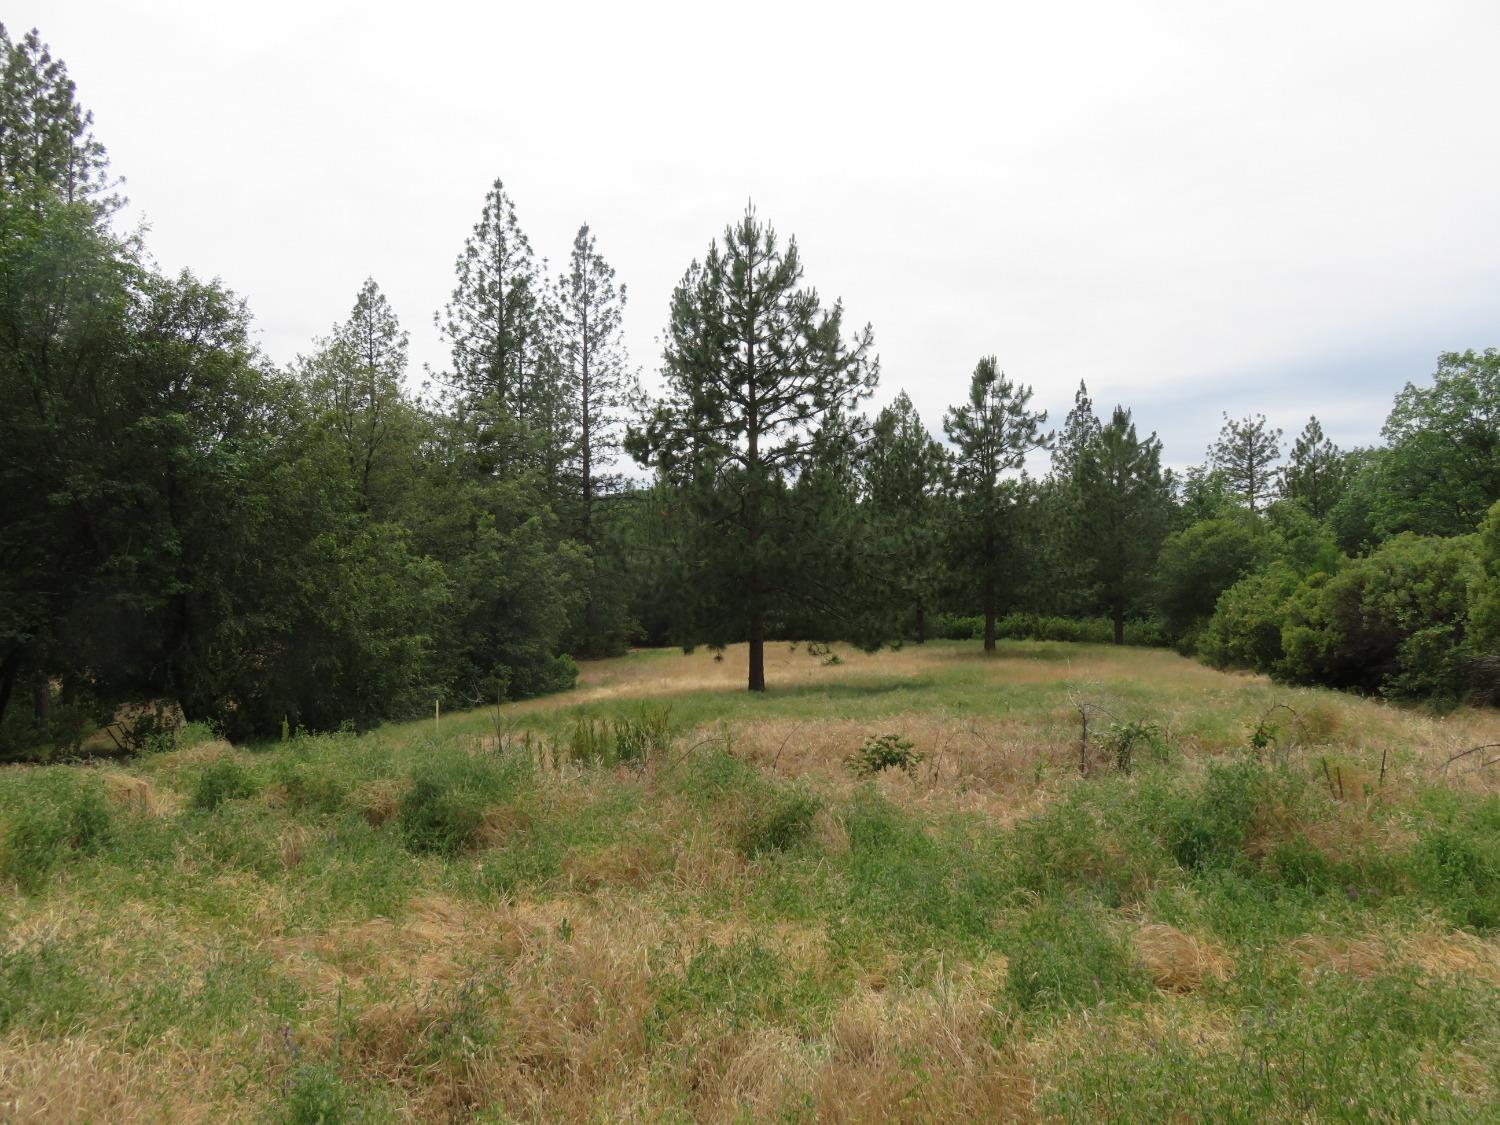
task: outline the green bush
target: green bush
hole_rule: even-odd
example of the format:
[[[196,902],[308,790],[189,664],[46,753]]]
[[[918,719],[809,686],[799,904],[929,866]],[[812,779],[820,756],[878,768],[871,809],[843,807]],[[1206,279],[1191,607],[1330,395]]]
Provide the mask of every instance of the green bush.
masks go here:
[[[4,834],[0,841],[0,874],[30,894],[40,889],[54,869],[76,854],[94,854],[109,840],[113,829],[113,816],[107,800],[93,777],[68,773],[59,768],[40,773],[26,789],[25,798],[4,814]]]
[[[737,845],[741,854],[749,858],[790,849],[806,841],[811,834],[813,819],[822,807],[822,800],[803,787],[794,786],[777,790],[754,801],[739,831]]]
[[[1289,568],[1277,562],[1266,570],[1241,579],[1220,596],[1213,615],[1197,642],[1197,651],[1207,663],[1219,668],[1238,667],[1269,673],[1278,669],[1283,659],[1282,634],[1288,602],[1299,586],[1297,578]]]
[[[193,809],[211,813],[227,801],[245,799],[255,796],[259,789],[258,779],[241,763],[233,757],[223,757],[209,764],[199,774],[189,803]]]
[[[1200,789],[1183,794],[1170,814],[1165,826],[1166,844],[1178,863],[1185,868],[1244,868],[1246,860],[1244,848],[1255,814],[1267,788],[1266,770],[1255,763],[1247,760],[1228,764],[1212,764]]]
[[[1268,530],[1247,513],[1239,516],[1203,520],[1168,537],[1162,547],[1156,567],[1157,597],[1166,630],[1173,640],[1179,640],[1196,631],[1210,617],[1221,594],[1245,576],[1257,570],[1271,558],[1274,546]]]
[[[915,750],[912,742],[897,734],[888,733],[880,736],[868,736],[859,750],[846,757],[845,764],[855,774],[862,777],[871,777],[889,768],[897,768],[911,774],[924,756]]]
[[[1354,560],[1328,579],[1304,582],[1288,603],[1282,639],[1285,655],[1281,668],[1289,680],[1399,697],[1456,700],[1467,691],[1470,667],[1466,637],[1469,589],[1477,577],[1473,537],[1449,539],[1421,538],[1407,534],[1388,541],[1366,558]]]
[[[460,752],[442,751],[412,773],[411,784],[402,799],[397,818],[404,843],[412,851],[454,855],[473,845],[482,826],[486,808],[519,787],[519,762],[473,757]]]

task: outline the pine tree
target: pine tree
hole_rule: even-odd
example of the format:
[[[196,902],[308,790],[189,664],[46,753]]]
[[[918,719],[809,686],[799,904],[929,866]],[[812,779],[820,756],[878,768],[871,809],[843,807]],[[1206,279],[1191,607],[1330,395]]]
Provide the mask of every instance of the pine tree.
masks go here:
[[[874,561],[884,587],[895,597],[900,612],[913,612],[914,638],[919,644],[925,642],[926,614],[935,601],[942,570],[938,547],[939,513],[948,460],[941,446],[931,436],[904,391],[877,415],[858,463]]]
[[[1076,476],[1079,500],[1079,546],[1087,575],[1112,622],[1114,643],[1123,645],[1125,616],[1147,589],[1150,570],[1167,530],[1170,497],[1160,466],[1161,444],[1155,434],[1139,439],[1129,411],[1117,405],[1110,420],[1079,452]]]
[[[575,459],[571,475],[578,491],[568,509],[576,509],[577,537],[590,552],[592,571],[584,601],[581,648],[591,654],[618,651],[625,641],[626,621],[618,582],[623,566],[615,543],[606,541],[596,512],[601,502],[619,489],[622,475],[613,467],[621,450],[625,410],[639,398],[638,381],[628,368],[621,332],[626,289],[615,284],[615,271],[600,255],[588,224],[582,225],[575,236],[567,273],[556,284],[556,346],[562,381],[576,417]]]
[[[323,411],[347,453],[351,475],[363,509],[371,509],[374,472],[391,441],[392,429],[404,404],[402,385],[407,365],[408,334],[402,329],[387,300],[373,279],[367,279],[360,289],[350,316],[322,341],[313,358],[302,361],[302,373],[312,403]]]
[[[0,154],[0,199],[6,206],[18,203],[37,213],[52,200],[69,204],[86,202],[103,212],[112,210],[120,201],[108,195],[107,157],[103,146],[92,136],[92,114],[77,104],[75,87],[62,61],[54,59],[34,29],[15,44],[0,24]]]
[[[1228,490],[1254,513],[1275,497],[1275,465],[1281,456],[1280,443],[1282,430],[1269,428],[1264,415],[1248,416],[1242,420],[1231,419],[1226,413],[1219,438],[1209,447],[1210,464],[1222,474]]]
[[[1040,432],[1047,413],[1028,410],[1032,389],[1007,379],[993,356],[981,358],[973,374],[967,402],[948,410],[943,423],[949,440],[957,447],[954,457],[954,482],[959,506],[953,530],[957,569],[973,577],[985,619],[984,649],[987,654],[996,651],[995,622],[1002,594],[1015,585],[1018,515],[1023,494],[1022,485],[1005,475],[1021,468],[1028,453],[1048,445],[1051,437]]]
[[[1283,472],[1283,492],[1287,497],[1301,501],[1316,519],[1325,519],[1343,494],[1348,482],[1348,462],[1343,452],[1326,437],[1316,417],[1312,417],[1292,447],[1289,463]]]
[[[684,492],[695,530],[692,546],[697,598],[687,629],[699,638],[720,642],[734,632],[749,640],[748,689],[765,690],[764,651],[768,619],[792,606],[806,607],[817,595],[800,576],[808,567],[798,564],[797,520],[788,514],[792,483],[815,462],[823,423],[869,395],[879,374],[869,326],[845,340],[841,301],[825,310],[816,291],[802,286],[803,271],[795,239],[783,244],[751,208],[709,248],[703,263],[694,262],[674,292],[663,367],[668,391],[641,428],[631,433],[628,446],[639,461],[662,467]]]
[[[450,302],[436,321],[452,352],[451,386],[470,429],[476,467],[480,473],[509,478],[529,468],[539,468],[550,498],[560,487],[563,467],[573,448],[573,411],[558,371],[552,338],[555,316],[545,277],[545,262],[539,262],[519,224],[511,198],[498,178],[487,193],[482,213],[456,262],[456,283]]]

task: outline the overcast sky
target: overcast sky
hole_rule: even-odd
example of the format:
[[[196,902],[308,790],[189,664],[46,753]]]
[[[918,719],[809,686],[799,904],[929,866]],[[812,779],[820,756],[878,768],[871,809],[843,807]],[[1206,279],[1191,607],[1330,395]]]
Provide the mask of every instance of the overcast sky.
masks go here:
[[[249,300],[266,353],[285,363],[348,312],[362,278],[374,275],[411,333],[414,368],[446,360],[431,320],[451,290],[453,262],[494,177],[503,177],[536,250],[560,264],[584,220],[630,290],[626,339],[650,382],[673,284],[749,200],[783,234],[798,237],[809,282],[874,329],[884,371],[877,404],[905,388],[935,432],[981,355],[992,353],[1059,421],[1085,378],[1101,410],[1121,400],[1164,438],[1171,463],[1198,461],[1226,411],[1263,411],[1291,437],[1314,412],[1342,445],[1374,441],[1397,388],[1429,377],[1438,351],[1500,346],[1500,4],[1493,0],[958,4],[391,3],[11,0],[4,15],[13,34],[34,25],[68,65],[162,267],[217,275]]]

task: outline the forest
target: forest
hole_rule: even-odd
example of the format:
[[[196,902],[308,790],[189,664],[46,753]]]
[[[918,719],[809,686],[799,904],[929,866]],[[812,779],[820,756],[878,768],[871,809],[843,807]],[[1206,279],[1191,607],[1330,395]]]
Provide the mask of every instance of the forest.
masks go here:
[[[251,309],[221,280],[158,269],[142,232],[123,229],[121,187],[65,67],[33,32],[0,43],[0,759],[70,753],[123,705],[174,704],[231,740],[351,728],[570,688],[581,660],[646,647],[747,644],[747,687],[764,691],[766,644],[797,641],[812,659],[837,660],[831,641],[872,649],[940,638],[973,640],[992,653],[1001,637],[1173,646],[1219,667],[1251,669],[1284,681],[1444,706],[1495,697],[1500,650],[1500,351],[1447,352],[1396,395],[1377,446],[1340,450],[1312,417],[1294,438],[1255,415],[1229,418],[1198,465],[1170,468],[1160,438],[1125,405],[1097,406],[1081,383],[1071,409],[1054,419],[993,355],[950,374],[953,404],[940,419],[922,420],[904,393],[873,411],[880,375],[874,332],[816,291],[796,247],[751,207],[707,243],[670,296],[655,394],[621,343],[627,293],[587,222],[554,273],[525,235],[516,204],[498,178],[476,203],[477,221],[456,254],[452,290],[434,316],[450,355],[442,370],[413,371],[402,322],[372,277],[352,297],[348,316],[284,365],[255,346]]]

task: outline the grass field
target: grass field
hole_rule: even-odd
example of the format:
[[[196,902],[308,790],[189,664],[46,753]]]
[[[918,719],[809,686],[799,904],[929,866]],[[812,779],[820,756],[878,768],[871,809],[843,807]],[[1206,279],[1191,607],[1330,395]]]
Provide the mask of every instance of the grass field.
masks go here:
[[[838,649],[839,663],[783,647],[768,655],[769,694],[743,693],[743,653],[644,652],[587,665],[575,692],[514,707],[249,749],[208,741],[114,766],[9,768],[0,780],[0,1119],[60,1121],[814,1121],[942,1120],[1423,1121],[1500,1119],[1500,765],[1495,751],[1455,755],[1500,738],[1500,714],[1473,710],[1440,716],[1213,671],[1164,651],[1016,642],[986,661],[973,645],[936,644],[873,655]]]

